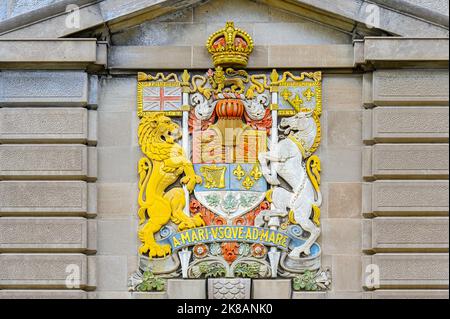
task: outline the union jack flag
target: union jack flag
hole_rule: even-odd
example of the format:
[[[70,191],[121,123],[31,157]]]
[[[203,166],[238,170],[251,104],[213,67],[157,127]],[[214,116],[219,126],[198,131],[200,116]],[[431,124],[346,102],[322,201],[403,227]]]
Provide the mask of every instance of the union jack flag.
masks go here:
[[[180,110],[182,102],[182,91],[180,87],[159,87],[143,87],[143,111],[176,111]]]

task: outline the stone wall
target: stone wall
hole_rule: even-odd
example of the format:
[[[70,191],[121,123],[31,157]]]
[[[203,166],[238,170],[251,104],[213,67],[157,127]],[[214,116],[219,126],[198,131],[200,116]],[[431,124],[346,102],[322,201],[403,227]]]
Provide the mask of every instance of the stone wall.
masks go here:
[[[316,1],[318,9],[335,11],[340,18],[311,11],[279,1],[241,1],[215,0],[179,10],[175,7],[162,6],[165,15],[154,9],[152,0],[138,1],[145,9],[138,17],[132,0],[107,0],[81,9],[83,28],[87,29],[108,23],[108,30],[100,30],[111,36],[110,46],[95,39],[18,40],[14,38],[65,36],[74,32],[62,26],[65,15],[56,15],[38,24],[33,23],[5,34],[0,41],[0,298],[206,298],[205,281],[170,280],[165,293],[135,294],[127,293],[127,279],[137,269],[138,229],[137,206],[138,184],[137,163],[141,155],[137,142],[136,71],[177,71],[187,68],[205,70],[213,65],[204,47],[207,36],[231,19],[255,38],[256,48],[249,65],[249,69],[269,71],[274,68],[298,70],[323,70],[323,90],[322,143],[318,153],[322,161],[322,233],[319,241],[323,250],[323,266],[331,268],[332,284],[329,292],[293,292],[289,280],[254,281],[252,294],[253,298],[448,298],[448,39],[382,37],[379,30],[364,30],[370,37],[352,42],[355,23],[364,21],[354,11],[363,1],[351,1],[348,8],[337,7],[334,1]],[[426,34],[449,34],[447,29],[386,8],[383,23],[391,33],[404,35],[416,29]],[[379,286],[371,286],[367,280],[375,265],[379,271]],[[74,269],[79,270],[79,287],[69,287]],[[110,3],[123,3],[120,12]]]
[[[95,255],[97,248],[97,224],[94,218],[97,213],[97,194],[96,190],[97,168],[97,120],[97,76],[92,76],[81,70],[5,70],[0,73],[0,248],[0,298],[47,298],[87,298],[87,292],[96,288],[96,264]]]
[[[363,213],[366,218],[363,222],[363,249],[367,255],[363,257],[363,286],[370,291],[364,295],[368,298],[425,298],[448,297],[448,264],[448,130],[448,93],[449,85],[448,70],[441,69],[399,70],[379,70],[366,74],[364,78],[364,98],[366,109],[363,116],[364,134],[363,139],[366,146],[363,151],[363,175],[366,182],[363,187]],[[379,282],[374,285],[368,278],[375,270],[379,275]]]

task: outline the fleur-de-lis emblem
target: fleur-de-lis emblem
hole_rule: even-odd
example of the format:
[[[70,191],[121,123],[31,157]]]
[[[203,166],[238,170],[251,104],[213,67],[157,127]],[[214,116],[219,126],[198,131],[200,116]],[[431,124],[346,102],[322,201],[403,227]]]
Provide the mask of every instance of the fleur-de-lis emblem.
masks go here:
[[[306,97],[307,101],[311,101],[311,100],[315,95],[313,91],[309,88],[307,90],[303,92],[303,96]]]
[[[260,169],[258,164],[255,164],[252,169],[250,173],[250,176],[254,178],[256,182],[258,180],[263,176],[261,175],[263,175]]]
[[[250,189],[254,186],[255,182],[250,178],[251,177],[247,175],[242,184],[248,191]]]
[[[237,177],[236,178],[240,181],[244,177],[246,172],[245,171],[239,163],[238,165],[233,171],[233,175]]]
[[[289,103],[297,112],[299,112],[304,102],[299,96],[297,93],[293,99],[292,96],[292,92],[287,89],[286,89],[281,92],[281,95],[285,101]]]

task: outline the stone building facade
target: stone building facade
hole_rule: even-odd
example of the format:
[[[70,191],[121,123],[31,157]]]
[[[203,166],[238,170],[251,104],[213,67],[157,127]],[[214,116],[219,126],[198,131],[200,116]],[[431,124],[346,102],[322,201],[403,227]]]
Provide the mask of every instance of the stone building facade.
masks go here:
[[[318,241],[322,250],[322,266],[330,270],[331,284],[327,291],[293,291],[291,280],[281,278],[252,280],[249,293],[250,298],[448,298],[449,124],[448,23],[448,1],[381,0],[273,0],[182,0],[46,0],[42,1],[0,0],[0,298],[208,298],[208,284],[206,279],[169,279],[163,292],[141,293],[128,291],[128,280],[138,268],[138,162],[142,155],[138,142],[137,72],[181,72],[185,69],[205,72],[214,66],[204,44],[209,36],[230,20],[249,33],[255,44],[247,69],[253,71],[289,70],[322,72],[322,142],[318,150],[322,163],[321,235]]]

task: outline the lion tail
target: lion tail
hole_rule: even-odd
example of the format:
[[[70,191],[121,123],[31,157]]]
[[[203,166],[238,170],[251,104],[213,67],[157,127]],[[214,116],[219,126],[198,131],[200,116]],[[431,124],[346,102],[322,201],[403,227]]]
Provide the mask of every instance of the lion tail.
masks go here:
[[[147,208],[147,203],[146,198],[144,198],[145,191],[151,174],[151,166],[152,168],[151,161],[146,157],[144,157],[139,160],[138,166],[139,180],[138,184],[139,190],[138,205],[139,203],[138,217],[139,215],[139,224],[141,225],[145,220]]]
[[[320,219],[321,211],[319,207],[315,205],[312,206],[313,212],[313,222],[318,226],[320,226]]]
[[[315,203],[316,207],[320,207],[322,203],[322,196],[319,185],[320,185],[320,177],[321,165],[320,158],[316,155],[312,155],[314,156],[309,157],[307,161],[306,170],[307,168],[307,173],[310,179],[314,189],[317,195],[317,199]]]

